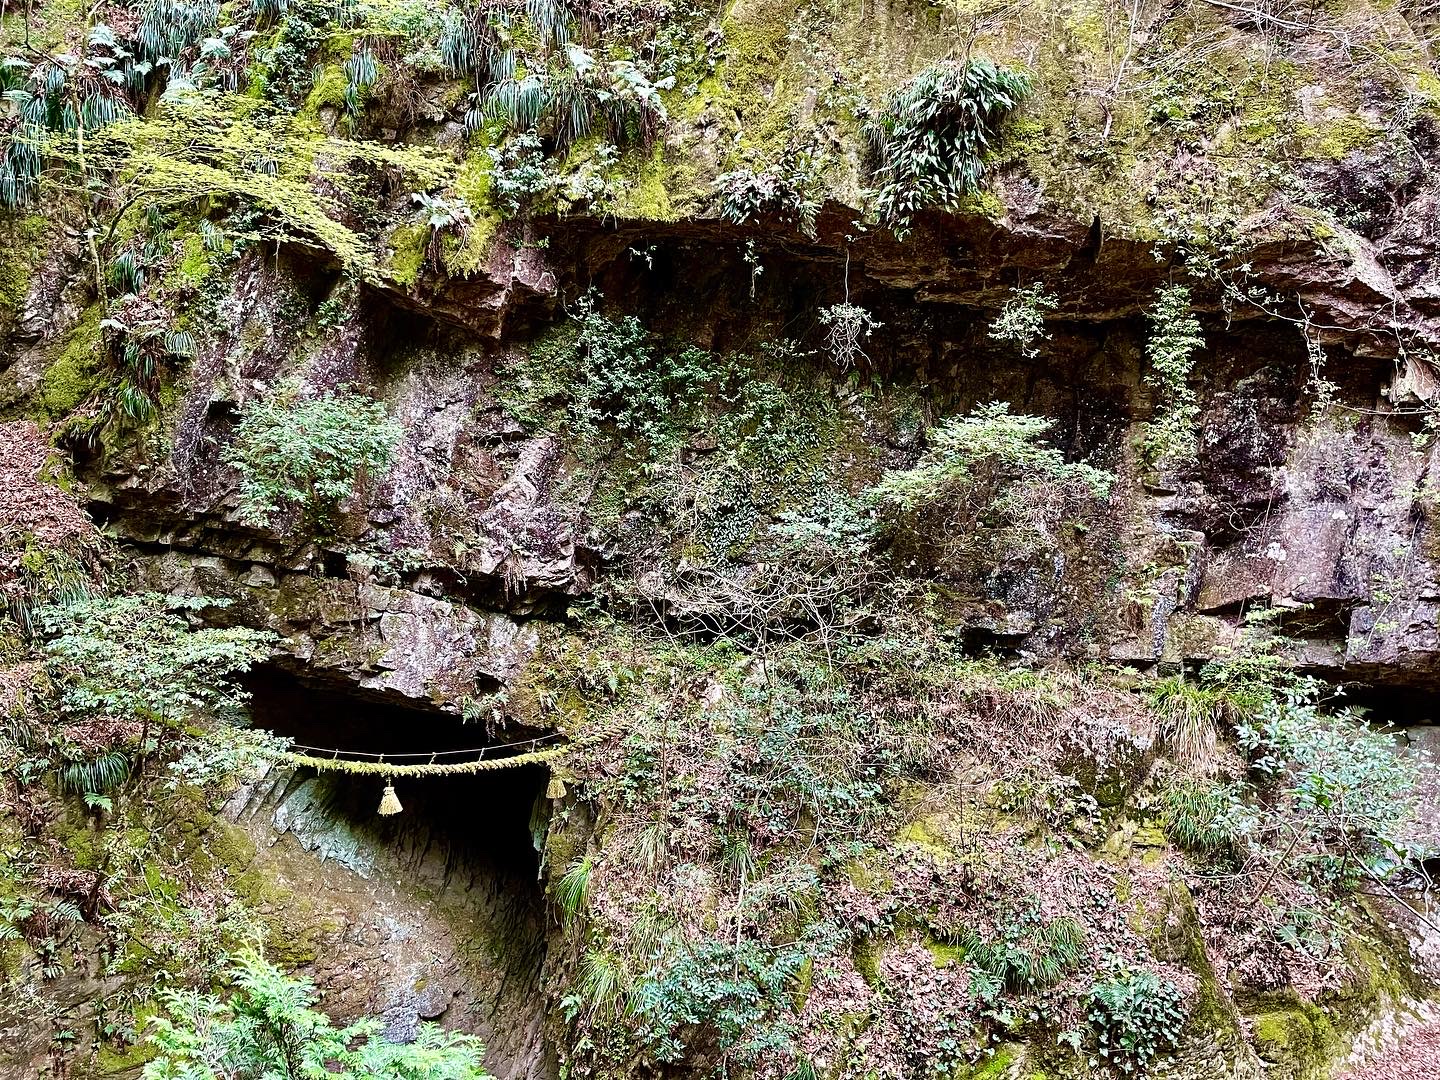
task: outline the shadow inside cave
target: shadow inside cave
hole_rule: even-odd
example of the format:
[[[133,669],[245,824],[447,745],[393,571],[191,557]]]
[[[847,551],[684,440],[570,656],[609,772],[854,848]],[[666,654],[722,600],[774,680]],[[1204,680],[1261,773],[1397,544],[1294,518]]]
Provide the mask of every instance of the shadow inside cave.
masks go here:
[[[547,821],[546,770],[539,765],[468,774],[393,780],[404,811],[384,818],[377,811],[385,782],[381,777],[278,767],[232,799],[226,813],[256,838],[264,873],[286,881],[306,922],[318,927],[308,973],[324,991],[326,1007],[342,1019],[379,1014],[392,1037],[411,1037],[420,1021],[437,1020],[447,1027],[477,1033],[487,1042],[486,1068],[502,1080],[539,1080],[553,1075],[553,1056],[544,1049],[541,980],[547,932],[539,850]],[[309,747],[394,755],[499,746],[480,725],[322,683],[310,683],[275,665],[261,665],[246,680],[253,723]]]

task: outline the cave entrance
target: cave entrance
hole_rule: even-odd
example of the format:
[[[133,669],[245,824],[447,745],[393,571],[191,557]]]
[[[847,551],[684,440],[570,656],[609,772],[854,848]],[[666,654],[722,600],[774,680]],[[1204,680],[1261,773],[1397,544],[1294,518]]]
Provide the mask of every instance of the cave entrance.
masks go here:
[[[331,808],[359,827],[379,833],[410,831],[421,824],[453,849],[452,856],[491,863],[496,870],[524,876],[532,886],[538,875],[548,770],[540,764],[465,774],[396,777],[392,780],[404,809],[392,819],[376,814],[387,778],[338,772],[326,773]],[[411,708],[376,696],[344,692],[325,684],[309,682],[279,667],[267,665],[255,669],[246,680],[253,724],[293,740],[300,752],[339,750],[341,757],[384,755],[385,760],[399,764],[472,759],[478,755],[453,753],[483,749],[487,756],[503,756],[504,743],[487,738],[483,725],[465,723],[448,714]]]
[[[548,928],[538,849],[548,822],[547,767],[535,764],[472,773],[393,778],[404,811],[389,817],[377,813],[386,778],[295,766],[276,768],[241,793],[233,819],[252,831],[265,873],[293,890],[286,903],[302,912],[302,933],[314,928],[305,972],[322,988],[328,1012],[346,1022],[365,1015],[379,1017],[391,1038],[411,1038],[424,1020],[476,1034],[486,1043],[486,1070],[502,1080],[552,1080],[554,1056],[545,1041],[543,973]],[[351,754],[420,754],[481,748],[504,757],[506,744],[492,738],[483,726],[340,684],[308,680],[302,672],[272,664],[255,668],[246,679],[253,723],[304,745]]]

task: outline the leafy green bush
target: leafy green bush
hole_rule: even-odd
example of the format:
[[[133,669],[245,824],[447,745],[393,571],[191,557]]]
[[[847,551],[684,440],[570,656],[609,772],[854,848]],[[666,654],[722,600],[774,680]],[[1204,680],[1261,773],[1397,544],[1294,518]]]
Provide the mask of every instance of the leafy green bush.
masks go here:
[[[1044,328],[1045,312],[1056,309],[1059,303],[1058,298],[1046,289],[1042,282],[1035,282],[1028,286],[1013,289],[995,320],[990,325],[988,335],[991,339],[1014,344],[1023,357],[1033,358],[1039,355],[1038,342],[1049,337]]]
[[[715,186],[721,197],[721,217],[727,221],[742,225],[762,215],[772,215],[779,220],[796,224],[806,236],[814,236],[821,201],[814,193],[818,180],[818,161],[808,154],[794,153],[787,155],[780,163],[760,171],[743,169],[725,173],[716,179]]]
[[[381,403],[356,393],[340,391],[303,399],[297,384],[285,384],[272,395],[245,405],[233,444],[226,450],[224,459],[241,473],[241,513],[248,522],[266,526],[285,510],[300,510],[313,522],[322,524],[366,477],[383,472],[391,463],[402,431]]]
[[[1008,404],[997,402],[977,407],[969,416],[947,419],[929,434],[929,448],[915,468],[887,473],[874,491],[881,499],[911,510],[948,499],[972,489],[992,494],[997,482],[1022,479],[1052,482],[1079,497],[1101,498],[1108,493],[1114,477],[1090,465],[1066,463],[1059,451],[1040,443],[1040,437],[1051,427],[1051,420],[1010,412]],[[1000,495],[1009,501],[1016,496]]]
[[[223,735],[202,734],[197,728],[233,709],[245,698],[235,678],[268,653],[271,635],[242,628],[192,628],[186,615],[204,606],[223,606],[226,601],[143,594],[116,598],[89,597],[36,610],[34,615],[50,690],[45,739],[29,739],[30,749],[44,753],[37,765],[53,773],[62,792],[81,796],[92,809],[112,809],[111,795],[125,785],[145,759],[163,745],[165,735],[184,730],[181,744],[191,749],[214,737],[228,748],[217,755],[214,745],[205,747],[205,768],[191,771],[189,779],[199,786],[235,767],[242,752],[264,738],[258,731],[238,739],[229,736],[233,729],[220,724]]]
[[[670,443],[695,416],[709,389],[724,376],[714,356],[696,348],[669,350],[633,316],[611,318],[601,313],[594,293],[571,304],[571,321],[564,331],[536,344],[525,365],[501,392],[505,409],[524,423],[573,434],[582,451],[602,431],[640,440],[651,450]]]
[[[640,981],[633,1004],[643,1038],[659,1063],[677,1063],[690,1054],[719,1053],[739,1067],[772,1062],[791,1051],[796,1033],[790,992],[807,956],[799,944],[772,951],[752,941],[738,942],[707,941],[687,950],[657,974]]]
[[[143,1069],[143,1080],[336,1080],[492,1080],[482,1067],[484,1047],[474,1036],[447,1032],[432,1024],[422,1025],[414,1043],[394,1043],[382,1035],[380,1021],[370,1018],[337,1029],[328,1017],[314,1008],[319,997],[313,983],[290,977],[252,952],[238,957],[230,973],[233,990],[226,998],[212,993],[170,990],[161,995],[165,1015],[153,1018],[149,1042],[157,1054]]]
[[[1175,1046],[1183,1030],[1187,1015],[1183,996],[1177,987],[1152,972],[1117,968],[1107,977],[1092,984],[1087,995],[1087,1016],[1097,1043],[1096,1054],[1127,1074],[1143,1069],[1159,1054]]]
[[[866,120],[864,128],[880,183],[876,199],[879,219],[903,234],[916,213],[931,206],[948,207],[978,190],[984,175],[984,156],[996,139],[1002,122],[1032,90],[1028,77],[982,58],[963,63],[944,59],[921,72],[891,97],[879,114]]]
[[[1413,817],[1421,770],[1433,767],[1397,754],[1392,738],[1367,726],[1351,713],[1325,713],[1313,699],[1272,700],[1250,721],[1237,726],[1237,742],[1250,758],[1253,770],[1276,785],[1281,800],[1271,810],[1286,817],[1287,831],[1304,839],[1312,857],[1325,870],[1337,865],[1326,853],[1339,857],[1341,866],[1353,857],[1373,872],[1381,872],[1405,847],[1404,830]]]
[[[198,715],[219,712],[239,699],[235,676],[268,654],[271,635],[243,628],[191,628],[185,613],[228,603],[222,600],[142,594],[111,598],[95,598],[38,610],[35,617],[45,638],[42,649],[56,693],[60,715],[81,721],[100,716],[173,725]]]

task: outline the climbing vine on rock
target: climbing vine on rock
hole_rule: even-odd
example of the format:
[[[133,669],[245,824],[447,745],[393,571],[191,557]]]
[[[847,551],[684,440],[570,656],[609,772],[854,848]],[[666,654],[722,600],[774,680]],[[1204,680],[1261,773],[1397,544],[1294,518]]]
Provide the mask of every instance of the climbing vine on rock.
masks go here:
[[[1145,350],[1152,369],[1145,379],[1156,395],[1155,416],[1147,427],[1143,449],[1147,460],[1157,469],[1171,467],[1194,455],[1196,446],[1194,426],[1199,410],[1198,396],[1189,383],[1196,356],[1205,343],[1199,322],[1192,310],[1190,289],[1186,286],[1175,284],[1160,288],[1148,313],[1151,331]]]

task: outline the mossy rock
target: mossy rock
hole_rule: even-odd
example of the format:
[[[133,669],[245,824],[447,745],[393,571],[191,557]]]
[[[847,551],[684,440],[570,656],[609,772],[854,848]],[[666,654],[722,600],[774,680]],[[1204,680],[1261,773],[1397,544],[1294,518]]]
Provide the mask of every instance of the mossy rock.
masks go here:
[[[1261,1060],[1269,1066],[1268,1076],[1285,1080],[1307,1080],[1323,1076],[1335,1040],[1333,1028],[1318,1008],[1297,1000],[1293,1006],[1261,1013],[1251,1018],[1251,1024],[1254,1047]]]
[[[852,962],[856,971],[872,988],[879,989],[882,984],[880,969],[880,962],[884,952],[883,944],[871,937],[857,937],[852,945]]]
[[[144,1066],[157,1055],[159,1049],[141,1038],[131,1045],[119,1046],[106,1042],[97,1045],[94,1061],[94,1067],[90,1075],[96,1078],[105,1077],[135,1077]],[[143,1031],[155,1007],[141,1005],[134,1013],[136,1031]]]
[[[396,284],[406,288],[412,287],[418,280],[425,266],[428,237],[426,226],[416,223],[399,225],[388,237],[388,244],[392,252],[385,271]]]
[[[1015,1068],[1020,1052],[1019,1046],[1003,1045],[995,1049],[990,1057],[968,1068],[961,1068],[953,1074],[954,1080],[999,1080],[1016,1074]]]
[[[86,310],[79,321],[69,333],[43,376],[37,399],[46,419],[59,419],[74,411],[107,381],[103,344],[100,331],[101,306],[97,303]]]
[[[8,327],[19,317],[29,293],[34,273],[43,257],[47,218],[36,214],[0,222],[0,242],[5,245],[6,257],[0,264],[0,329]]]

